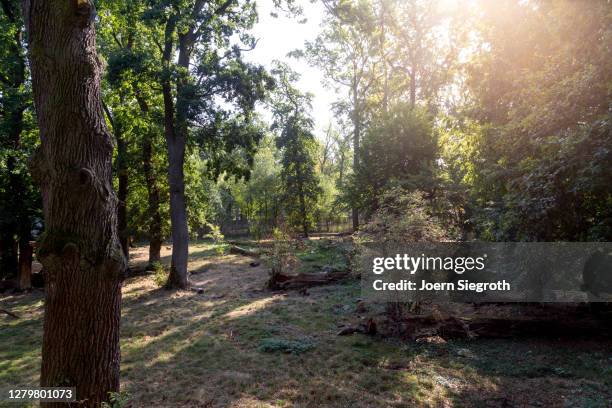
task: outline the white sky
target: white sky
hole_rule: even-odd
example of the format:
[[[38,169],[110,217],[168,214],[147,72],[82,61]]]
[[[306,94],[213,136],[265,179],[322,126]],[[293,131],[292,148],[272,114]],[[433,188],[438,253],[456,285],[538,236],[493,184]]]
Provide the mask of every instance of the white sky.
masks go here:
[[[259,21],[250,32],[259,40],[255,49],[242,54],[245,60],[262,65],[270,69],[272,60],[279,60],[287,63],[302,76],[296,86],[303,92],[309,92],[314,94],[312,115],[315,120],[315,134],[321,138],[329,122],[333,120],[330,104],[339,98],[334,91],[326,88],[322,84],[323,76],[319,69],[311,67],[305,61],[287,57],[287,53],[296,49],[303,48],[305,41],[315,39],[319,32],[324,13],[324,7],[319,3],[302,2],[304,9],[304,16],[293,18],[285,17],[283,12],[274,9],[272,0],[257,0]],[[279,16],[275,18],[269,14],[273,11],[277,11]],[[307,18],[307,23],[299,24],[298,19]],[[269,119],[271,115],[263,113],[265,118]]]

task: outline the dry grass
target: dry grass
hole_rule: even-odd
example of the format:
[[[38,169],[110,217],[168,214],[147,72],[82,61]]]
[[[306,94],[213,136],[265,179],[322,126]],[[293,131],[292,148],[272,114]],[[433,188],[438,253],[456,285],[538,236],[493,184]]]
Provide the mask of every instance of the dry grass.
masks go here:
[[[612,349],[610,342],[580,341],[572,342],[499,340],[448,343],[444,345],[418,345],[360,335],[337,337],[338,326],[359,319],[355,306],[360,293],[358,282],[310,289],[308,297],[294,293],[275,293],[264,290],[267,274],[266,266],[249,267],[250,258],[233,255],[218,256],[212,244],[197,243],[191,246],[190,270],[195,284],[205,289],[204,295],[191,292],[170,292],[157,287],[150,276],[129,279],[124,286],[122,329],[122,388],[128,392],[134,407],[419,407],[483,406],[602,407],[612,406]],[[19,321],[0,317],[0,389],[10,385],[34,385],[38,380],[42,323],[42,294],[0,297],[2,305],[20,314]],[[270,352],[262,343],[296,346],[294,353]],[[131,264],[136,265],[146,261],[146,248],[136,248],[131,255]],[[163,247],[163,262],[169,262],[169,247]]]

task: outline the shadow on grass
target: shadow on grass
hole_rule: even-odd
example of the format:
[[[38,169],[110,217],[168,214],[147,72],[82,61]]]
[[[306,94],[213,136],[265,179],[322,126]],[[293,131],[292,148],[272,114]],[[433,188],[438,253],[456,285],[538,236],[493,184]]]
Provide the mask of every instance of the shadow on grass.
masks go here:
[[[608,407],[612,398],[612,342],[605,340],[557,340],[533,339],[484,339],[468,341],[456,341],[441,345],[417,345],[412,350],[412,359],[420,361],[423,366],[434,364],[438,367],[433,379],[446,388],[449,400],[453,402],[453,406],[486,407]]]
[[[44,294],[38,291],[0,298],[0,306],[9,309],[20,316],[19,320],[0,316],[0,389],[11,386],[37,386],[39,382],[39,375],[41,359],[40,354],[42,343],[42,326],[43,302]]]
[[[391,343],[374,341],[361,336],[337,337],[337,321],[349,318],[353,311],[342,307],[348,304],[352,307],[359,291],[357,283],[310,289],[311,296],[301,296],[294,293],[275,293],[263,291],[268,272],[262,267],[252,268],[245,266],[246,258],[234,257],[224,260],[224,270],[215,269],[198,277],[197,285],[204,288],[203,296],[191,292],[137,291],[126,296],[123,312],[123,381],[137,403],[149,406],[164,406],[165,402],[177,406],[218,406],[271,404],[278,406],[412,406],[426,394],[420,391],[419,379],[404,372],[386,369],[386,362],[402,358],[402,349]],[[297,353],[265,352],[261,346],[265,341],[289,342],[293,344],[309,343],[315,347],[310,350],[296,347]]]
[[[204,295],[188,291],[170,291],[155,288],[150,277],[129,278],[124,289],[121,341],[122,349],[122,387],[131,394],[134,407],[217,406],[342,406],[361,407],[384,406],[408,407],[421,406],[564,406],[610,406],[612,359],[610,342],[592,341],[486,340],[449,342],[443,345],[423,345],[361,335],[337,336],[338,324],[353,321],[357,316],[355,300],[359,297],[359,285],[355,282],[309,289],[310,296],[263,291],[268,275],[264,266],[249,267],[250,258],[229,255],[211,258],[213,248],[195,248],[190,257],[190,267],[206,261],[206,272],[193,276],[194,284],[204,288]],[[23,321],[0,320],[0,386],[38,381],[42,327],[40,300],[23,297],[11,303],[11,309],[24,314]],[[295,353],[282,353],[283,348],[261,347],[265,344],[290,344]],[[320,263],[328,261],[316,255],[314,260]],[[301,348],[299,344],[310,344],[313,348]]]

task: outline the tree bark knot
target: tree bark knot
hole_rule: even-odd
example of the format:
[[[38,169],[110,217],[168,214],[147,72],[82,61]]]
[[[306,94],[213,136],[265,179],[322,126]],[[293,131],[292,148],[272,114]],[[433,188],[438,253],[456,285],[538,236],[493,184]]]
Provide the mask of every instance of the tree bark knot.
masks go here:
[[[81,28],[85,27],[94,21],[96,13],[95,7],[92,1],[88,0],[75,0],[76,6],[75,15],[77,19],[78,24]]]
[[[95,172],[91,168],[83,167],[73,171],[73,178],[71,184],[77,189],[82,191],[91,188],[104,204],[108,201],[110,194],[110,190],[106,183],[103,180],[96,176]]]

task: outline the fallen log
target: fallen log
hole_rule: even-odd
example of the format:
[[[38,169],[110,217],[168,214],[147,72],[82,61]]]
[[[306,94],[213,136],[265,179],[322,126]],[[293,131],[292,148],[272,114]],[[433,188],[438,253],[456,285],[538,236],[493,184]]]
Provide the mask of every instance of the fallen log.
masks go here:
[[[230,253],[235,254],[252,257],[258,257],[261,255],[259,251],[243,248],[235,245],[231,245],[230,248]]]
[[[452,316],[444,317],[429,315],[406,316],[401,322],[405,330],[404,334],[411,339],[417,339],[424,336],[437,335],[445,339],[462,338],[507,338],[527,336],[559,337],[568,336],[612,336],[612,323],[606,319],[592,317],[574,316],[567,315],[563,316],[554,315],[550,316],[498,317],[483,317],[479,316],[457,317]]]
[[[11,317],[16,318],[14,319],[19,319],[19,316],[16,314],[8,310],[4,309],[0,309],[0,313],[4,313]]]
[[[349,276],[349,271],[330,271],[332,272],[312,273],[303,273],[292,275],[281,273],[276,273],[271,275],[268,286],[273,289],[291,289],[314,286],[327,284],[339,281]]]
[[[240,247],[244,245],[250,245],[249,242],[242,240],[228,240],[224,241],[228,244],[233,245]],[[270,241],[257,241],[256,246],[259,247],[270,247],[270,248],[274,246],[274,242]],[[253,244],[252,242],[251,245]]]

